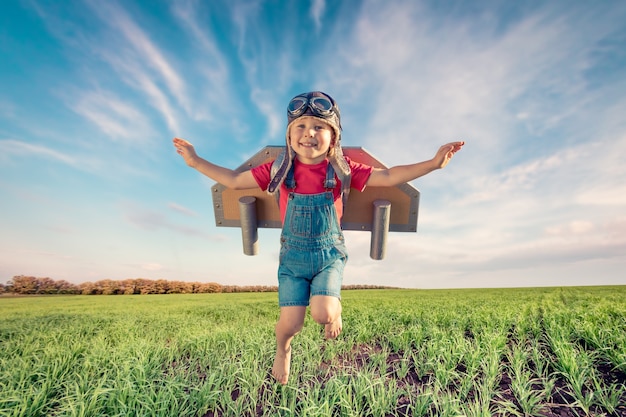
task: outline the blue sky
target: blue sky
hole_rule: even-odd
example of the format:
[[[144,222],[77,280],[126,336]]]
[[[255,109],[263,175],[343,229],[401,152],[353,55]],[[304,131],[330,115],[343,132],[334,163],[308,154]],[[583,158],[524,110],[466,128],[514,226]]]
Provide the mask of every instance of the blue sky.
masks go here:
[[[260,229],[260,255],[243,256],[239,229],[215,227],[210,191],[212,182],[186,166],[170,144],[173,136],[188,138],[204,158],[233,169],[267,144],[283,144],[287,101],[297,93],[318,89],[330,93],[342,107],[343,145],[362,146],[389,166],[430,159],[441,144],[462,139],[468,143],[447,168],[412,182],[421,192],[418,233],[390,233],[385,261],[369,259],[369,233],[346,232],[350,258],[343,283],[429,288],[626,284],[626,42],[626,1],[556,1],[538,2],[482,1],[65,1],[61,2],[8,0],[0,3],[0,282],[22,274],[76,282],[143,277],[244,285],[275,285],[279,231]]]

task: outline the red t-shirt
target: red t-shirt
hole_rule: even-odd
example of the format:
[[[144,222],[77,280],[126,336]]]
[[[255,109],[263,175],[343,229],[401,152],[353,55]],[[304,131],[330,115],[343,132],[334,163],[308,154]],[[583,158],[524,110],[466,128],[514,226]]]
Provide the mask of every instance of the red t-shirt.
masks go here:
[[[294,177],[296,184],[296,188],[295,192],[299,194],[317,194],[325,192],[324,183],[326,176],[327,167],[329,162],[326,160],[318,164],[312,165],[304,164],[295,159],[294,162]],[[351,187],[361,192],[365,189],[366,184],[373,169],[371,166],[355,162],[346,157],[349,166],[351,171]],[[261,165],[251,169],[251,172],[260,188],[264,191],[267,190],[271,177],[271,168],[273,161]],[[333,190],[334,198],[334,202],[339,220],[343,213],[343,206],[341,198],[341,183],[335,174],[337,185]],[[283,183],[280,188],[280,197],[279,206],[281,214],[281,221],[284,222],[289,192]]]

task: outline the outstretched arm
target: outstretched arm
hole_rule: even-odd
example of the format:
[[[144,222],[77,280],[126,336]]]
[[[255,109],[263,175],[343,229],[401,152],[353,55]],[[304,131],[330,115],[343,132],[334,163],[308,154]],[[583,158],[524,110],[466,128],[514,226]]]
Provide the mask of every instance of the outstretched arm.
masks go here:
[[[367,186],[395,186],[413,180],[429,173],[435,170],[443,168],[447,165],[452,158],[454,154],[462,148],[465,142],[461,141],[446,144],[440,147],[435,156],[430,160],[408,165],[396,166],[386,169],[375,168],[367,181]]]
[[[174,138],[173,143],[176,148],[177,153],[181,155],[188,166],[195,169],[204,175],[218,182],[231,189],[245,189],[259,187],[252,174],[249,170],[243,172],[239,172],[216,165],[198,156],[192,144],[184,139],[178,138]]]

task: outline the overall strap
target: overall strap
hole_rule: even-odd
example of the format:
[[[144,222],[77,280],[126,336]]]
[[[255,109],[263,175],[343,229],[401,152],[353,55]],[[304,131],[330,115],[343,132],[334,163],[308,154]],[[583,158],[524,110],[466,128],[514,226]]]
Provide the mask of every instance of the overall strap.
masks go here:
[[[296,184],[294,176],[294,166],[292,163],[292,165],[287,173],[284,183],[285,187],[293,192],[295,192]]]
[[[329,162],[327,166],[326,177],[324,183],[324,188],[325,188],[329,191],[334,189],[336,187],[337,183],[335,177],[335,171],[331,164]]]

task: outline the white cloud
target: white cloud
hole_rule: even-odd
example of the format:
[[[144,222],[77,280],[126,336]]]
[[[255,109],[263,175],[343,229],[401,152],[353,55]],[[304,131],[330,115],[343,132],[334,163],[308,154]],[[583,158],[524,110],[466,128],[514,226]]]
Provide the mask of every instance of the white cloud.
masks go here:
[[[78,92],[76,96],[65,98],[69,105],[77,114],[81,115],[94,124],[104,133],[112,139],[121,141],[130,140],[139,144],[145,144],[149,137],[154,133],[149,120],[142,111],[127,101],[110,92],[100,91],[92,91]]]
[[[66,164],[73,167],[79,167],[80,165],[78,160],[74,157],[46,146],[28,143],[27,142],[10,139],[0,140],[0,158],[5,158],[10,155],[26,156],[27,157],[38,156]]]
[[[546,228],[546,234],[552,236],[573,236],[586,234],[594,230],[596,228],[592,222],[583,220],[574,220],[564,225],[550,226]]]
[[[189,110],[192,117],[199,120],[208,120],[212,122],[219,122],[219,114],[236,111],[236,98],[231,89],[230,69],[225,54],[221,51],[219,42],[209,26],[205,26],[199,19],[200,12],[197,3],[189,2],[177,2],[172,5],[174,16],[179,19],[179,26],[191,35],[191,43],[194,47],[200,59],[187,62],[185,66],[190,66],[202,76],[202,82],[189,92],[191,96],[199,95],[198,102]]]
[[[280,139],[284,136],[285,126],[285,117],[282,112],[277,112],[277,109],[282,109],[286,105],[283,103],[279,103],[277,100],[278,96],[270,91],[257,88],[253,88],[251,92],[251,99],[261,113],[265,116],[268,123],[268,129],[267,136],[273,138]],[[281,140],[278,144],[282,144]]]
[[[310,13],[311,17],[315,25],[316,30],[318,34],[322,26],[322,17],[326,8],[326,0],[314,0],[311,2]]]
[[[201,225],[187,225],[172,221],[168,216],[161,212],[141,205],[133,202],[126,202],[121,204],[122,213],[124,220],[139,229],[148,232],[157,232],[163,230],[189,237],[193,237],[215,241],[223,241],[223,236],[210,234],[206,232],[206,228]],[[175,205],[180,209],[182,206]]]
[[[122,76],[121,80],[133,90],[145,96],[140,98],[159,112],[165,121],[172,134],[180,130],[180,124],[176,107],[170,100],[166,92],[161,89],[158,84],[158,80],[146,69],[142,61],[138,60],[136,55],[132,52],[124,52],[124,47],[116,48],[103,48],[99,46],[94,46],[99,52],[100,56],[116,71]]]
[[[517,141],[522,128],[532,138],[569,123],[583,110],[588,113],[592,95],[585,89],[583,56],[612,29],[582,31],[575,28],[588,26],[577,13],[558,13],[559,8],[538,10],[511,24],[503,30],[497,26],[504,24],[487,13],[460,22],[453,17],[433,16],[422,3],[399,2],[378,7],[377,3],[368,3],[362,9],[350,41],[339,44],[341,60],[323,76],[350,77],[346,86],[339,84],[344,95],[355,99],[344,112],[348,126],[355,130],[363,144],[373,149],[384,137],[386,154],[380,154],[385,161],[396,149],[405,149],[407,157],[431,141],[439,142],[467,138],[479,152],[489,152],[489,160],[480,162],[476,167],[488,167],[516,155],[507,148]],[[574,124],[563,132],[575,131]],[[525,114],[521,121],[517,114]]]
[[[194,217],[198,216],[197,212],[194,211],[188,208],[173,202],[169,202],[171,203],[168,203],[168,207],[174,211],[181,213],[187,216]]]
[[[158,263],[145,263],[140,265],[141,269],[152,272],[165,270],[164,269],[166,268],[164,266]]]
[[[115,46],[116,52],[120,52],[119,46],[132,46],[132,53],[126,54],[125,58],[138,62],[144,63],[153,70],[166,85],[171,94],[175,97],[180,105],[189,112],[190,106],[187,97],[187,89],[182,79],[170,64],[171,60],[154,44],[147,34],[128,14],[125,10],[111,2],[104,4],[98,2],[92,5],[93,9],[101,18],[102,22],[110,25],[113,32],[122,36],[120,44]],[[143,76],[137,76],[138,79],[149,78],[147,72],[142,71]],[[144,81],[144,84],[154,85],[154,83]],[[122,51],[127,50],[123,47]]]

